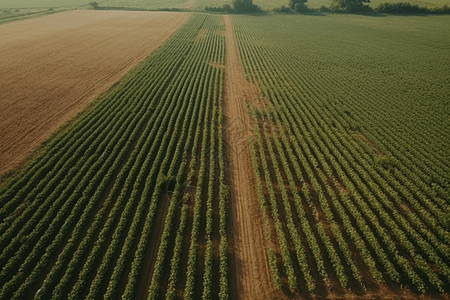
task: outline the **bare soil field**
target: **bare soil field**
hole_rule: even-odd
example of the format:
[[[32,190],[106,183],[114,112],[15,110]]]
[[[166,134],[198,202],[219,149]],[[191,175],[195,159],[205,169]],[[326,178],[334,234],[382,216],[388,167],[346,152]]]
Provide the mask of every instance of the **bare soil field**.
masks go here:
[[[88,11],[77,10],[3,25],[0,26],[0,121],[0,175],[4,174],[11,168],[18,165],[28,154],[51,135],[55,130],[82,110],[101,93],[105,91],[159,46],[189,18],[190,13],[147,12]]]
[[[231,217],[230,228],[232,239],[230,243],[232,254],[230,258],[230,295],[232,299],[273,299],[273,293],[277,293],[270,276],[267,257],[267,248],[262,227],[262,221],[258,198],[256,192],[256,183],[251,158],[251,152],[247,138],[251,131],[250,117],[246,111],[244,101],[258,98],[259,92],[256,86],[245,80],[243,69],[235,39],[231,21],[229,17],[225,15],[227,49],[226,64],[225,95],[224,99],[225,141],[229,159],[227,165],[229,172],[229,181],[231,192]]]

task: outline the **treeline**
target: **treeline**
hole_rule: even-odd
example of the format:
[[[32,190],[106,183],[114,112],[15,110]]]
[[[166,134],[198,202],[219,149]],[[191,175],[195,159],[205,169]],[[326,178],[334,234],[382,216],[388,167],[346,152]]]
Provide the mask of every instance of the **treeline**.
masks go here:
[[[273,9],[274,12],[283,13],[309,13],[324,12],[347,13],[362,13],[371,14],[375,13],[396,14],[450,14],[450,8],[446,5],[439,8],[434,8],[420,7],[407,2],[391,3],[386,2],[375,8],[371,7],[365,4],[370,2],[370,0],[332,0],[330,7],[323,6],[319,9],[312,9],[307,7],[307,0],[289,0],[288,6],[283,5],[283,6]],[[205,10],[210,12],[229,13],[241,13],[245,14],[250,13],[258,13],[265,12],[258,6],[253,4],[253,0],[233,0],[231,4],[224,4],[223,6],[215,7],[206,7]]]
[[[376,10],[376,11],[381,13],[396,14],[450,14],[450,8],[446,5],[440,8],[436,8],[432,9],[424,7],[420,7],[417,5],[413,5],[407,2],[393,3],[389,3],[385,2],[387,3],[380,4]]]
[[[284,6],[284,5],[279,8],[272,9],[274,10],[272,11],[283,13],[292,13],[296,12],[300,13],[304,12],[313,11],[306,6],[307,0],[291,0],[289,1],[289,5],[288,7]]]
[[[317,11],[322,12],[352,13],[374,13],[397,14],[450,14],[450,8],[446,5],[439,8],[435,8],[419,7],[418,5],[414,5],[408,2],[390,3],[386,2],[379,5],[376,9],[364,4],[370,3],[370,0],[333,0],[330,7],[323,6]],[[289,6],[283,6],[273,9],[274,12],[285,13],[300,13],[315,12],[316,10],[311,9],[306,6],[307,0],[289,0]]]

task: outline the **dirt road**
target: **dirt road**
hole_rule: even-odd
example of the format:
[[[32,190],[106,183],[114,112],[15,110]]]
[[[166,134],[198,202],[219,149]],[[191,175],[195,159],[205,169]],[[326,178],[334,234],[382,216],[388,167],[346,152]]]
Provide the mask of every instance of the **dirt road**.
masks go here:
[[[101,11],[82,11],[78,10],[2,25],[0,27],[0,176],[23,160],[29,152],[49,137],[51,133],[82,110],[101,93],[105,91],[159,46],[189,18],[189,13]]]
[[[238,51],[230,18],[225,15],[227,49],[226,62],[225,96],[224,101],[225,138],[226,150],[229,155],[227,166],[230,178],[231,198],[231,222],[230,227],[232,255],[230,259],[230,273],[231,277],[230,290],[232,299],[269,299],[274,287],[271,281],[267,259],[267,248],[263,230],[259,202],[256,192],[256,185],[248,140],[248,136],[252,131],[249,121],[249,117],[245,110],[244,99],[252,100],[259,95],[258,89],[252,84],[245,80],[242,66]]]

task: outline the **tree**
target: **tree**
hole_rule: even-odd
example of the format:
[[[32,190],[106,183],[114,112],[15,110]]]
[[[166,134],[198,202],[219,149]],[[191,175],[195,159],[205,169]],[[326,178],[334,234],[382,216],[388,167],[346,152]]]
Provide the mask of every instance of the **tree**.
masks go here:
[[[228,4],[224,4],[222,7],[222,11],[229,13],[233,12],[232,11],[232,7]]]
[[[94,9],[98,9],[99,7],[99,6],[98,2],[91,2],[89,3],[92,8]]]
[[[308,0],[290,0],[289,3],[289,7],[293,10],[298,12],[306,9],[306,5],[305,5]]]
[[[232,3],[233,8],[235,12],[240,13],[248,13],[260,11],[258,6],[253,4],[253,0],[233,0]]]
[[[370,3],[370,0],[333,0],[333,7],[336,8],[344,10],[350,12],[358,12],[370,10],[370,7],[364,5],[364,3]]]

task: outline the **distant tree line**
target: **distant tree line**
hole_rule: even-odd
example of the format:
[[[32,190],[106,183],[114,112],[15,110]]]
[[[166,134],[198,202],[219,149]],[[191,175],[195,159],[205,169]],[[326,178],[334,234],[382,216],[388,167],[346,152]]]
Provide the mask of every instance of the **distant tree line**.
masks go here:
[[[369,12],[373,9],[372,8],[364,4],[366,3],[370,3],[370,0],[333,0],[331,8],[335,10],[341,10],[349,12]]]
[[[385,2],[387,3],[380,4],[376,10],[377,12],[391,14],[450,14],[450,8],[446,5],[440,8],[431,9],[424,7],[420,7],[417,5],[412,5],[406,2],[394,3],[389,3]]]
[[[289,3],[289,5],[290,9],[295,11],[296,12],[300,12],[308,10],[308,9],[306,6],[306,4],[308,0],[290,0]]]
[[[90,2],[89,5],[94,9],[99,9],[99,5],[98,2]]]
[[[324,6],[318,10],[324,12],[356,13],[375,13],[398,14],[450,14],[450,8],[446,5],[440,8],[430,9],[431,8],[421,7],[406,2],[394,3],[385,3],[381,4],[375,9],[365,4],[370,3],[370,0],[332,0],[331,7],[326,7]],[[289,7],[283,6],[276,8],[272,11],[283,13],[301,13],[314,12],[314,10],[310,9],[306,6],[307,0],[289,0]]]

